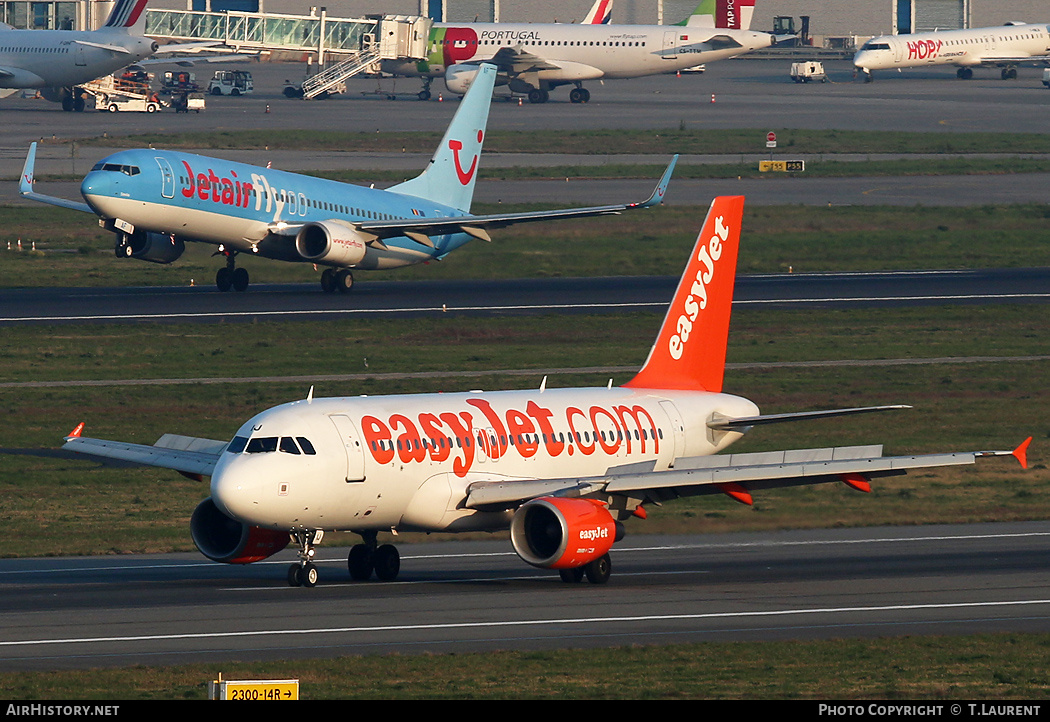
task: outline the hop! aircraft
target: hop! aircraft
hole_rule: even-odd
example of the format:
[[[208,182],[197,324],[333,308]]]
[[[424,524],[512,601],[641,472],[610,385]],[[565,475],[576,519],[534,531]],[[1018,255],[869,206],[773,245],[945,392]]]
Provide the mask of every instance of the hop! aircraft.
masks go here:
[[[957,76],[962,79],[971,79],[974,67],[991,65],[1000,67],[1002,79],[1016,78],[1016,65],[1025,62],[1050,62],[1050,26],[1012,22],[1003,26],[883,36],[868,40],[854,56],[854,65],[865,74],[865,80],[871,82],[874,70],[940,65],[953,65],[958,67]]]
[[[907,407],[887,406],[763,415],[751,400],[722,392],[728,333],[744,198],[720,197],[713,202],[649,356],[636,377],[619,387],[548,389],[545,382],[533,390],[329,398],[308,398],[267,409],[245,422],[230,442],[164,434],[153,447],[85,438],[82,423],[67,437],[64,448],[83,454],[175,470],[193,478],[210,477],[210,494],[192,514],[191,533],[196,546],[209,560],[246,564],[272,556],[294,540],[300,557],[287,571],[290,585],[315,586],[319,576],[312,558],[325,530],[348,530],[363,538],[347,555],[350,578],[394,580],[401,566],[396,546],[377,541],[378,532],[451,532],[508,530],[515,553],[530,566],[557,570],[565,582],[605,583],[611,574],[610,548],[623,537],[625,520],[645,517],[645,505],[696,495],[725,494],[750,505],[752,492],[775,487],[837,482],[868,492],[870,480],[918,469],[975,463],[977,457],[1013,455],[1026,467],[1027,440],[1014,450],[883,457],[881,445],[716,455],[753,427],[764,424]]]
[[[182,152],[149,149],[123,150],[100,160],[82,180],[81,191],[86,203],[37,193],[33,190],[36,144],[31,145],[20,182],[20,192],[25,198],[99,215],[101,225],[116,234],[115,255],[163,264],[174,262],[184,253],[186,241],[214,244],[226,258],[226,266],[217,272],[216,283],[220,291],[243,291],[250,285],[247,270],[234,264],[238,253],[249,253],[265,258],[325,266],[320,282],[324,292],[351,290],[354,280],[351,269],[387,269],[440,259],[473,239],[490,240],[489,230],[519,223],[614,214],[662,203],[677,157],[673,158],[651,196],[643,202],[548,211],[472,215],[470,211],[497,69],[486,64],[461,103],[428,167],[417,177],[384,190],[370,188]]]

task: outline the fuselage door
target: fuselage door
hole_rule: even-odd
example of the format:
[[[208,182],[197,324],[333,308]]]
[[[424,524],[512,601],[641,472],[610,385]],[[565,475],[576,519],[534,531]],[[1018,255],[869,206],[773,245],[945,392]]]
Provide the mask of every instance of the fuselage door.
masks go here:
[[[346,482],[363,481],[365,477],[364,451],[360,437],[355,426],[350,418],[344,415],[331,415],[330,418],[337,429],[344,447],[346,458]]]
[[[162,197],[170,199],[174,197],[175,185],[173,171],[167,159],[160,157],[156,157],[155,160],[159,167],[161,175],[162,184],[161,193]]]
[[[672,443],[671,465],[673,466],[675,460],[684,454],[685,450],[685,441],[684,426],[681,416],[673,402],[669,401],[661,401],[660,405],[668,417],[670,429],[670,440]]]
[[[86,66],[85,52],[85,48],[81,45],[77,45],[74,52],[75,62],[75,66]]]
[[[677,52],[676,53],[677,31],[664,31],[664,38],[662,56],[665,59],[672,59],[676,58]]]

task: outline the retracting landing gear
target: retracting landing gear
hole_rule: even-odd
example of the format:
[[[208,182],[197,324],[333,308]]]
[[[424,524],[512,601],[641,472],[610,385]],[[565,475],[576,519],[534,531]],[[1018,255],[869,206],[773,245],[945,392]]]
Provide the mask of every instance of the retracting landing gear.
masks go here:
[[[235,252],[228,250],[221,250],[213,255],[224,255],[226,258],[226,266],[218,270],[216,274],[216,285],[219,291],[225,293],[232,289],[238,292],[242,292],[247,289],[250,281],[248,270],[241,268],[235,267]]]
[[[319,543],[323,536],[323,530],[294,530],[292,535],[300,548],[298,553],[299,562],[291,565],[288,570],[288,582],[290,586],[296,587],[300,586],[315,587],[318,581],[318,571],[312,560],[315,553],[315,545]]]
[[[399,553],[395,546],[390,544],[378,545],[376,531],[361,532],[363,543],[352,546],[348,556],[348,570],[352,579],[356,581],[368,580],[374,574],[379,581],[393,581],[397,577],[400,567],[400,560]]]

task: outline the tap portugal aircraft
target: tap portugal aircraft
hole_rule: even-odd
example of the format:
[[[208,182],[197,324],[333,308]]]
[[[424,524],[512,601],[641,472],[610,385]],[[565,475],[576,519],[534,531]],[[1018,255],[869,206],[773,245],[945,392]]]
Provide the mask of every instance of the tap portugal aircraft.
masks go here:
[[[449,91],[459,94],[466,92],[481,63],[490,63],[499,67],[498,85],[506,85],[514,93],[526,94],[531,103],[546,103],[551,89],[565,85],[574,86],[569,95],[572,103],[586,103],[591,96],[583,81],[618,78],[632,78],[669,73],[768,47],[776,40],[771,34],[748,30],[742,19],[749,19],[755,0],[705,0],[688,20],[697,25],[661,26],[594,24],[480,23],[460,24],[435,23],[431,31],[429,56],[424,62],[383,61],[382,71],[396,75],[424,78],[424,89],[418,97],[428,99],[430,80],[442,76]]]
[[[171,264],[183,254],[186,242],[213,243],[226,258],[226,266],[218,270],[215,281],[220,291],[245,290],[250,282],[246,269],[235,265],[236,254],[245,253],[283,261],[312,263],[326,268],[321,276],[322,290],[348,292],[353,284],[352,269],[388,269],[440,259],[473,239],[490,240],[489,230],[519,223],[598,216],[661,204],[677,157],[673,158],[652,195],[643,202],[548,211],[472,215],[470,210],[496,73],[494,66],[484,65],[461,104],[428,167],[419,176],[385,190],[370,188],[181,152],[149,149],[123,150],[100,160],[84,178],[80,189],[86,204],[33,192],[36,144],[30,147],[19,189],[25,198],[96,214],[104,227],[116,234],[116,256]]]
[[[619,387],[552,389],[543,384],[532,390],[330,398],[308,398],[265,410],[244,423],[229,442],[169,435],[148,446],[85,438],[82,423],[67,437],[64,448],[84,454],[171,469],[196,478],[210,476],[211,495],[192,513],[191,532],[196,546],[207,558],[224,563],[249,563],[269,557],[294,540],[300,559],[288,568],[289,584],[312,586],[319,580],[312,558],[325,530],[348,530],[364,539],[348,553],[348,570],[352,579],[394,580],[401,566],[395,545],[377,543],[378,532],[507,530],[518,557],[534,567],[557,570],[564,581],[607,582],[611,571],[610,548],[623,536],[625,520],[645,518],[645,506],[688,496],[722,493],[749,505],[755,492],[774,487],[837,482],[868,492],[870,480],[918,469],[975,463],[976,457],[1014,454],[1025,467],[1028,440],[1015,450],[884,457],[881,446],[809,449],[762,453],[718,454],[748,430],[761,424],[906,407],[887,406],[763,415],[750,400],[721,391],[744,198],[720,196],[712,204],[650,354],[636,377]]]
[[[953,65],[958,67],[957,78],[968,79],[973,76],[973,67],[991,65],[1000,66],[1002,79],[1016,78],[1016,66],[1023,62],[1050,62],[1050,26],[1020,23],[1009,23],[1004,26],[883,36],[872,39],[865,43],[855,55],[854,65],[865,74],[865,80],[871,82],[873,70],[896,69],[935,65]]]

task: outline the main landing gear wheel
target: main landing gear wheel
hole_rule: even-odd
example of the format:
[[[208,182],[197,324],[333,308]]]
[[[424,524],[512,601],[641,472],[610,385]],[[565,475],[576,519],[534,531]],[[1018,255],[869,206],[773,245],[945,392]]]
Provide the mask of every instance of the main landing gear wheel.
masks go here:
[[[581,567],[559,570],[561,581],[568,583],[577,583],[582,581],[585,576],[590,584],[602,584],[607,583],[611,575],[611,558],[606,554],[601,557],[592,561]]]
[[[237,292],[242,292],[246,290],[250,283],[250,277],[247,269],[234,266],[234,254],[230,252],[224,252],[227,258],[227,266],[219,269],[216,274],[216,285],[219,291],[225,293],[232,289]]]
[[[542,89],[531,89],[528,94],[528,99],[531,104],[539,104],[546,103],[549,99],[549,92]]]
[[[374,574],[379,581],[395,581],[400,569],[400,559],[398,550],[394,545],[388,544],[377,546],[376,532],[362,533],[363,543],[355,545],[350,549],[347,560],[348,568],[351,578],[356,581],[366,581]]]
[[[321,281],[322,290],[326,293],[331,293],[335,291],[342,293],[349,293],[353,288],[355,282],[352,273],[347,269],[335,269],[329,268],[322,272]]]

